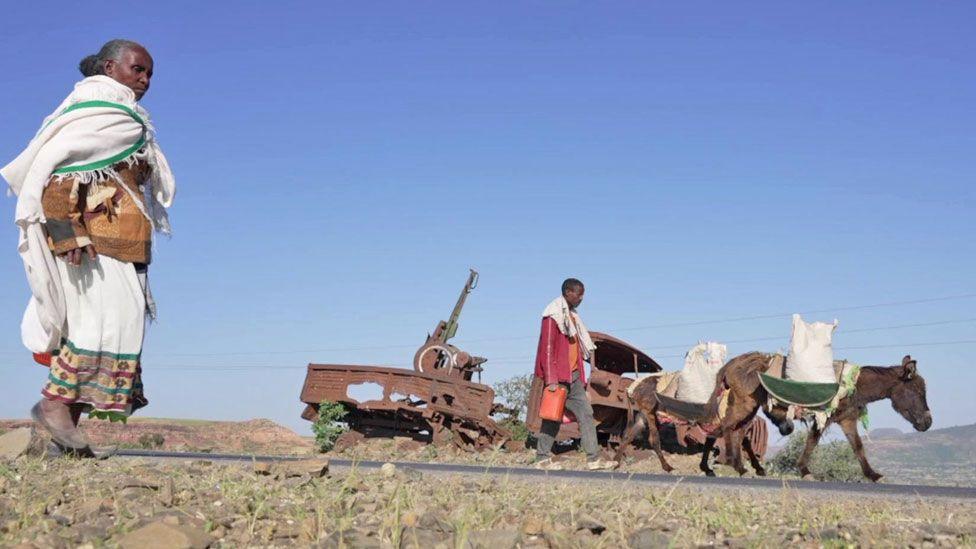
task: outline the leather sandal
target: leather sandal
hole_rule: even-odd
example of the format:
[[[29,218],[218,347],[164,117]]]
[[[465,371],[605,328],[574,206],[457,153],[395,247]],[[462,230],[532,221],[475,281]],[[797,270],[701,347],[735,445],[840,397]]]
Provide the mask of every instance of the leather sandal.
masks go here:
[[[90,451],[93,453],[92,457],[97,460],[104,460],[116,455],[119,449],[118,446],[106,446],[102,447],[90,447]]]
[[[58,429],[48,422],[41,407],[41,402],[37,402],[31,409],[31,416],[34,422],[44,428],[50,435],[53,441],[65,450],[82,451],[89,448],[89,442],[83,431],[75,427],[68,429]]]
[[[118,446],[100,447],[93,447],[89,446],[79,450],[67,448],[51,440],[46,451],[46,456],[50,458],[58,458],[62,457],[87,459],[104,460],[109,458],[117,454],[118,450]]]

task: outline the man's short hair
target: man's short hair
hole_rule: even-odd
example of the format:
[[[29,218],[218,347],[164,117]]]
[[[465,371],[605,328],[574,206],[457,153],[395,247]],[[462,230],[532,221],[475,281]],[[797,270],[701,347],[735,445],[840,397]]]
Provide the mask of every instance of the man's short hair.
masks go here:
[[[568,278],[563,281],[561,289],[563,295],[565,295],[568,291],[573,290],[583,289],[584,287],[583,283],[579,279],[573,278]]]

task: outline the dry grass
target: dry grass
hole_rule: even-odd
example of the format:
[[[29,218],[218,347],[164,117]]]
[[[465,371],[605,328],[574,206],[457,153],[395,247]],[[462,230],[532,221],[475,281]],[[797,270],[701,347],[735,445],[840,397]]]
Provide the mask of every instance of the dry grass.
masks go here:
[[[976,504],[964,502],[871,499],[801,494],[785,489],[779,492],[704,492],[677,484],[663,489],[618,484],[544,482],[482,477],[435,477],[404,469],[390,476],[357,470],[314,479],[307,475],[289,478],[257,475],[249,467],[198,462],[153,463],[115,459],[103,462],[23,458],[12,464],[0,465],[0,546],[30,543],[37,547],[114,546],[121,537],[147,523],[162,520],[207,533],[217,547],[314,545],[382,546],[467,547],[542,546],[622,547],[641,541],[684,547],[711,543],[761,547],[794,544],[805,546],[889,545],[971,545],[976,543]]]

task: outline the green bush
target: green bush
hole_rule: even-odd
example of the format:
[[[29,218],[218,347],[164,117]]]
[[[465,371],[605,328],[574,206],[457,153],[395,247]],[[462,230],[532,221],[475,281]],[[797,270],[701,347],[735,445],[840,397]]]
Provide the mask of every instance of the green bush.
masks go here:
[[[844,482],[859,481],[864,479],[859,463],[848,442],[839,440],[827,443],[821,442],[813,452],[808,466],[812,475],[819,480],[846,481]],[[768,463],[770,473],[778,475],[799,475],[797,464],[805,446],[807,435],[807,430],[798,430],[793,433],[788,440],[786,447],[772,457]]]
[[[438,456],[438,452],[436,446],[432,444],[429,444],[424,447],[422,454],[424,459],[428,461],[434,461]]]
[[[348,412],[345,406],[341,403],[326,400],[319,403],[318,417],[312,426],[317,445],[322,452],[328,452],[333,448],[338,437],[348,429],[343,422]]]
[[[140,447],[146,449],[157,449],[162,447],[165,441],[164,435],[157,433],[145,433],[140,436],[138,440]]]
[[[494,388],[497,395],[512,412],[512,417],[524,420],[526,411],[528,406],[529,396],[533,378],[533,374],[524,374],[504,380],[495,384]]]
[[[512,440],[519,441],[527,441],[531,435],[531,434],[525,423],[516,417],[511,416],[498,422],[499,426],[508,430],[512,435]]]
[[[509,410],[509,416],[499,421],[499,425],[511,432],[513,440],[530,444],[534,443],[534,437],[525,424],[526,415],[533,378],[533,374],[523,374],[499,382],[494,385],[495,392]]]

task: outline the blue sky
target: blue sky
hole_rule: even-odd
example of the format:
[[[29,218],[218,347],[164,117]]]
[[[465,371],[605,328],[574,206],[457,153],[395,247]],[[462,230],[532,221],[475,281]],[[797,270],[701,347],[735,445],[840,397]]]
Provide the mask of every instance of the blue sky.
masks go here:
[[[894,364],[910,352],[927,378],[936,428],[976,421],[974,235],[976,121],[972,23],[976,7],[963,2],[825,2],[814,4],[647,3],[519,2],[478,6],[428,2],[169,2],[141,5],[92,2],[62,18],[66,3],[34,2],[6,6],[0,70],[0,159],[12,159],[77,78],[76,61],[113,37],[141,40],[156,58],[156,76],[143,104],[151,111],[179,182],[172,239],[160,241],[151,277],[161,316],[149,333],[143,361],[151,415],[227,419],[268,417],[306,432],[297,397],[308,361],[405,366],[436,321],[448,315],[469,267],[480,269],[483,283],[468,300],[456,344],[489,359],[486,382],[531,371],[539,313],[568,275],[588,284],[582,312],[591,329],[613,332],[677,370],[683,351],[701,338],[730,342],[731,353],[786,348],[792,311],[820,311],[807,319],[840,319],[836,354],[866,364]],[[4,382],[0,417],[24,417],[46,375],[20,347],[18,325],[28,294],[11,221],[0,235],[9,253],[0,254],[0,367]],[[873,426],[911,429],[885,403],[871,407]],[[1,199],[0,216],[12,221],[14,200]],[[778,317],[707,323],[701,321],[770,315]]]

